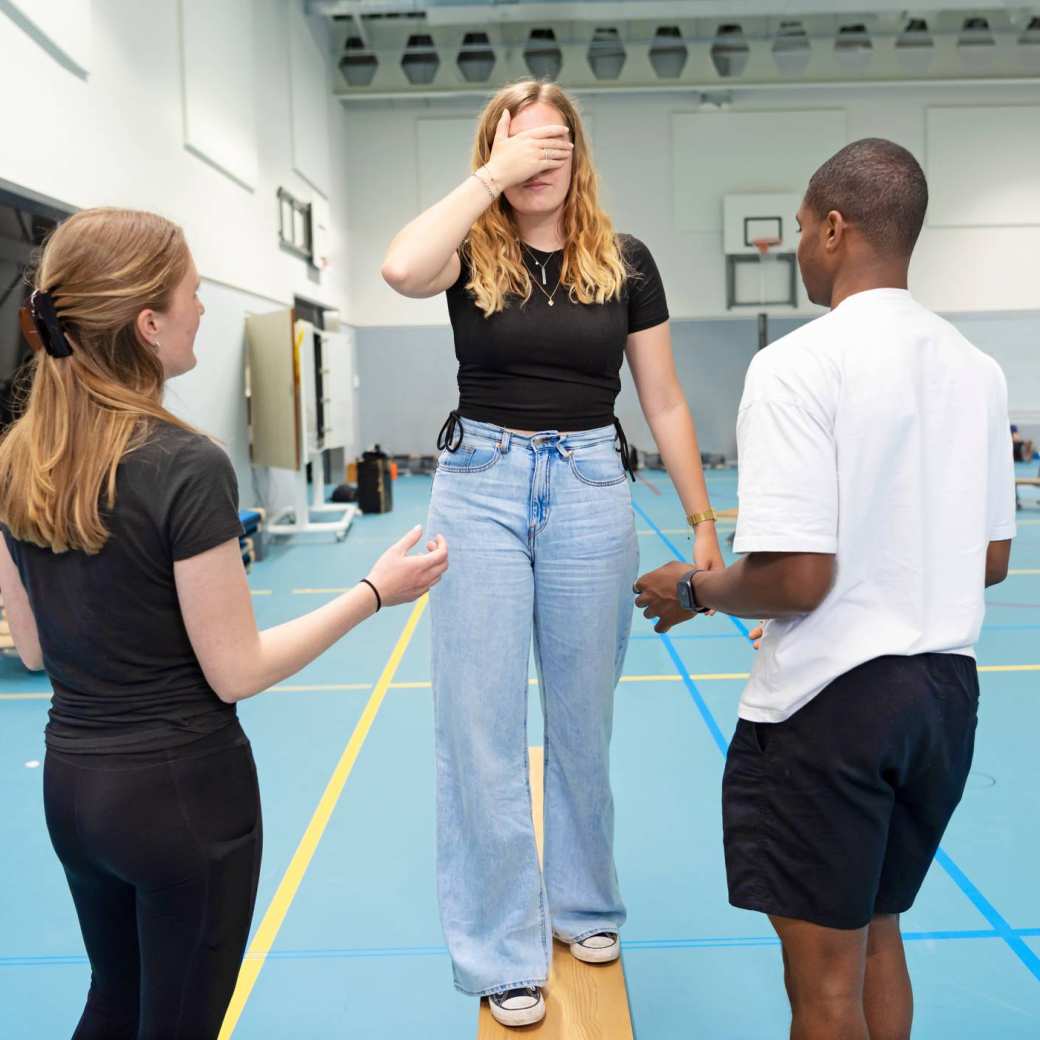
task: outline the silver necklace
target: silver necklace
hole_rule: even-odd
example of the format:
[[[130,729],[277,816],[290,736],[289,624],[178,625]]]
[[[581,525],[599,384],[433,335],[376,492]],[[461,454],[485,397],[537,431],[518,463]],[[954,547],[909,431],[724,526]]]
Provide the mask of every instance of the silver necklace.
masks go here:
[[[526,245],[521,240],[520,245],[524,252],[530,257],[532,261],[541,271],[541,282],[544,287],[547,283],[546,267],[559,250],[556,250],[550,253],[544,262],[537,259]]]

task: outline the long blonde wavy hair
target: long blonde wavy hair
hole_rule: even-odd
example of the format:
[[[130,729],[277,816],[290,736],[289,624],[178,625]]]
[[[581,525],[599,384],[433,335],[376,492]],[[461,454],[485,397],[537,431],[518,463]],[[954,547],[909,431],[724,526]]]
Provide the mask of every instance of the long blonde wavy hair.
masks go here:
[[[34,277],[34,287],[50,294],[71,347],[71,356],[56,358],[41,350],[32,358],[22,413],[0,440],[0,519],[17,539],[59,552],[79,549],[91,554],[100,553],[109,535],[102,516],[102,500],[109,511],[115,505],[117,468],[123,456],[143,443],[154,420],[193,429],[162,407],[164,372],[155,350],[139,338],[135,322],[142,309],[167,310],[176,287],[189,272],[190,254],[180,227],[157,215],[138,211],[100,208],[82,211],[60,224],[45,244]]]
[[[602,303],[619,297],[628,272],[609,216],[599,207],[597,178],[579,111],[573,99],[556,84],[527,80],[502,88],[489,102],[480,117],[471,158],[474,171],[489,161],[498,123],[506,109],[512,118],[529,105],[540,102],[556,108],[569,128],[574,146],[571,183],[564,204],[561,224],[565,243],[561,279],[574,303]],[[504,309],[508,295],[528,300],[533,288],[529,272],[523,261],[515,215],[504,193],[475,222],[463,247],[472,274],[467,286],[485,317]]]

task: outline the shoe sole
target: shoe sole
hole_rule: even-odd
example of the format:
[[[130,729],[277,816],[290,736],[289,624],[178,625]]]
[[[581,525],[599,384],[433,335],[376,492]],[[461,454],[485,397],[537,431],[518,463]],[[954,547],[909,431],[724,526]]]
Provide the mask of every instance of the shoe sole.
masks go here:
[[[507,1027],[521,1027],[539,1023],[544,1019],[546,1011],[544,1000],[534,1007],[529,1009],[513,1011],[498,1009],[496,1005],[489,1000],[488,1006],[492,1016],[497,1022]]]
[[[595,964],[612,963],[620,957],[620,944],[616,943],[609,947],[599,950],[591,950],[576,943],[570,946],[570,950],[574,958],[584,963]]]

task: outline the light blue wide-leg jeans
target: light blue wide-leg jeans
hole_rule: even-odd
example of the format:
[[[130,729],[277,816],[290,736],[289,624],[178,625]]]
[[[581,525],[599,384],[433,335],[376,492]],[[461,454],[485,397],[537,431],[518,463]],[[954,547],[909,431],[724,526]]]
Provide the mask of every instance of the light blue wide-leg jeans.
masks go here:
[[[433,691],[435,708],[439,902],[457,988],[475,996],[547,981],[553,932],[566,942],[620,929],[625,917],[613,860],[613,804],[608,777],[614,694],[629,637],[638,554],[629,490],[612,426],[565,436],[553,431],[524,437],[487,424],[463,420],[464,438],[456,451],[441,454],[426,533],[446,535],[450,568],[431,594]],[[528,670],[533,642],[545,722],[544,876],[538,865],[530,801],[527,724]]]

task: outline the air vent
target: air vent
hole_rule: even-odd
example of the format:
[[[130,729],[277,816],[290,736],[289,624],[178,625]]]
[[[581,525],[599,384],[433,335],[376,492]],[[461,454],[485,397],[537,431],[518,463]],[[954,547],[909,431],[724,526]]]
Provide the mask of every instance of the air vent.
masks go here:
[[[873,48],[871,37],[866,25],[862,23],[852,23],[840,27],[835,40],[835,52],[838,63],[847,69],[860,69],[866,66],[869,62]]]
[[[649,60],[657,76],[663,79],[673,79],[680,77],[688,58],[688,50],[683,40],[679,26],[661,26],[657,29],[649,51]]]
[[[742,26],[736,22],[720,25],[710,52],[713,64],[719,76],[723,78],[732,78],[741,76],[746,68],[751,50],[744,36]]]
[[[340,60],[339,67],[345,79],[350,86],[365,87],[370,85],[374,77],[378,64],[378,59],[374,54],[367,52],[363,40],[358,36],[349,36],[346,41],[343,55]]]
[[[486,82],[490,77],[496,62],[495,54],[491,47],[487,32],[466,32],[457,60],[460,73],[466,82],[475,83]]]
[[[532,76],[541,80],[556,80],[562,68],[562,52],[557,44],[554,30],[550,28],[531,29],[524,51],[525,62]]]
[[[428,85],[434,81],[440,62],[440,58],[434,46],[433,39],[429,34],[417,33],[409,36],[401,65],[407,79],[414,85]]]
[[[811,55],[811,47],[808,35],[801,21],[781,21],[772,46],[773,57],[779,71],[785,74],[799,74],[807,68]]]
[[[616,27],[596,28],[587,55],[588,61],[595,77],[599,80],[616,80],[620,74],[626,59],[626,52]]]

